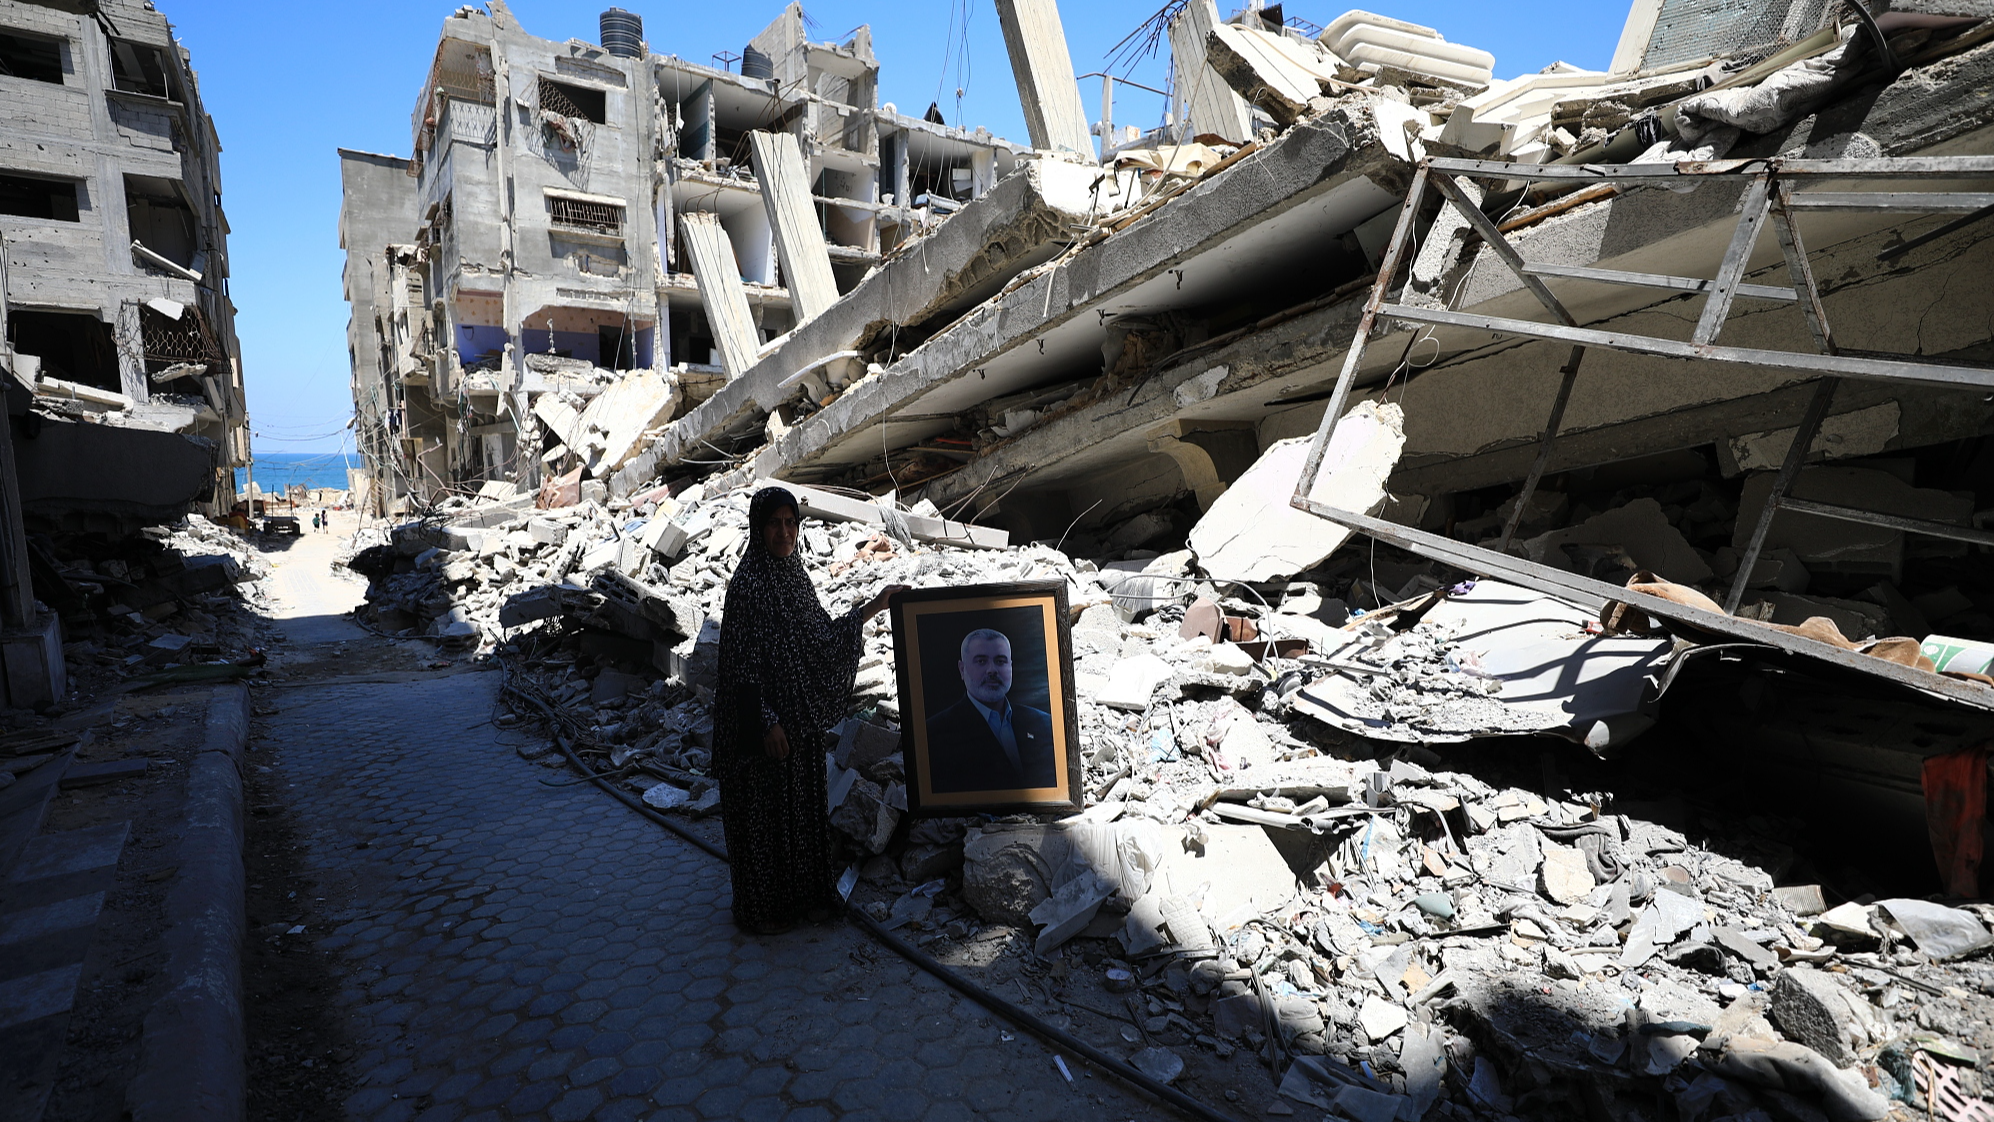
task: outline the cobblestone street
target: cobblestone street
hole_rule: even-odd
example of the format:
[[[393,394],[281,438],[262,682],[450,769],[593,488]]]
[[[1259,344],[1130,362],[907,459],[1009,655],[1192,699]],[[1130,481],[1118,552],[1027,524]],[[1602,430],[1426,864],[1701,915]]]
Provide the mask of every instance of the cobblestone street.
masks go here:
[[[352,1048],[355,1089],[344,1105],[351,1119],[1012,1119],[1165,1117],[1164,1111],[1066,1056],[1069,1083],[1048,1050],[846,926],[809,928],[772,940],[740,936],[730,922],[727,868],[585,784],[552,788],[540,780],[574,776],[525,763],[514,750],[523,734],[493,727],[498,674],[466,673],[403,683],[334,683],[275,691],[254,748],[264,787],[281,793],[332,929],[308,934],[341,965],[340,1010]]]

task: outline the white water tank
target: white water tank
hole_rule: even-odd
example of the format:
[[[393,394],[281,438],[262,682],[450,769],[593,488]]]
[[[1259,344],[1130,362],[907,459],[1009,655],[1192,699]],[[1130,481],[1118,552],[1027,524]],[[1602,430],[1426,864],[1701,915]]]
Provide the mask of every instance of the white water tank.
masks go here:
[[[1331,22],[1317,40],[1350,66],[1373,72],[1383,67],[1392,67],[1464,85],[1487,86],[1492,78],[1494,58],[1489,52],[1445,41],[1435,29],[1355,9]]]

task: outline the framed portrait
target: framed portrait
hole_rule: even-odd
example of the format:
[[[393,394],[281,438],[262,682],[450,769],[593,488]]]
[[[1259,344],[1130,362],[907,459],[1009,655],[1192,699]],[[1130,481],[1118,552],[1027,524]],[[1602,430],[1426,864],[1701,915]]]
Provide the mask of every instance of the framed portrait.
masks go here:
[[[1041,581],[915,590],[900,594],[891,605],[910,815],[942,816],[984,812],[1066,814],[1082,809],[1081,766],[1065,581]]]

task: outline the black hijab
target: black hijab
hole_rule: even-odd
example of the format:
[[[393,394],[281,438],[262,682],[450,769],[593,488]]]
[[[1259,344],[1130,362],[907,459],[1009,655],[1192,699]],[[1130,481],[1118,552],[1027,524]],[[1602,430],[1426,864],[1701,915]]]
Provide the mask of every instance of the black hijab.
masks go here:
[[[798,738],[814,736],[844,714],[861,652],[861,620],[856,610],[835,620],[825,611],[800,557],[801,545],[787,557],[776,557],[763,546],[763,533],[776,512],[786,507],[800,518],[798,502],[788,490],[771,485],[756,492],[750,501],[748,545],[727,589],[722,622],[716,714],[716,764],[733,754],[758,759],[761,735],[770,724],[781,723],[796,750],[806,747]]]

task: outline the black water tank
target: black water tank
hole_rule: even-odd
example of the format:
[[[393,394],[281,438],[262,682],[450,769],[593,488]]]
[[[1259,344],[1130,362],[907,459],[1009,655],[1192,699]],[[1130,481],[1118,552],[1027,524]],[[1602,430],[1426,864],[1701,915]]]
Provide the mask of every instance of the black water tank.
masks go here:
[[[741,61],[741,75],[747,79],[769,80],[775,77],[772,57],[752,46],[746,46]]]
[[[644,55],[642,17],[619,8],[611,8],[602,12],[599,19],[600,33],[600,43],[613,57],[638,58]]]

